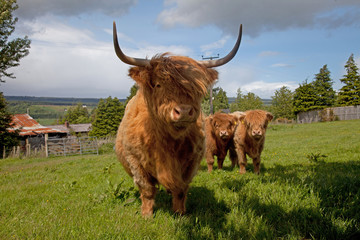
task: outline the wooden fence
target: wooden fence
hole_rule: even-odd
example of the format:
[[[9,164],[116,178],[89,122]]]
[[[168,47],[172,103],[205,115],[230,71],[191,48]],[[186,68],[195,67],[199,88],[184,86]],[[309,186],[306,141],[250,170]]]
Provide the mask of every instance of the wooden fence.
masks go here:
[[[360,105],[355,106],[337,107],[332,108],[328,108],[321,110],[316,110],[305,112],[299,113],[297,116],[297,122],[300,123],[308,123],[324,121],[341,120],[345,120],[360,119]]]
[[[81,137],[79,138],[50,138],[45,140],[45,148],[47,157],[52,156],[68,156],[72,155],[95,154],[99,154],[98,150],[97,137]]]

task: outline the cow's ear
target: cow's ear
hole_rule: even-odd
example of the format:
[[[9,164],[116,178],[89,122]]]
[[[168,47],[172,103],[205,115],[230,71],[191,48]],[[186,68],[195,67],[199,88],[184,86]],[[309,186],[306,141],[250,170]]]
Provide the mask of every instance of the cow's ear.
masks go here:
[[[269,122],[273,119],[273,115],[271,113],[267,112],[266,115],[268,122]]]
[[[129,70],[129,76],[136,81],[139,86],[143,86],[147,84],[149,84],[150,80],[150,70],[145,67],[131,67]]]
[[[240,115],[239,118],[239,120],[241,124],[245,124],[245,119],[246,115]]]

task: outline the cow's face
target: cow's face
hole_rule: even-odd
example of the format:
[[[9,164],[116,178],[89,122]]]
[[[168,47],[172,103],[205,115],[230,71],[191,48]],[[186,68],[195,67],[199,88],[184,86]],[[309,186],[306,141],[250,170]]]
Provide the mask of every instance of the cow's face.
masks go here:
[[[245,112],[245,115],[240,116],[239,119],[242,125],[243,124],[246,128],[247,134],[253,138],[254,139],[258,140],[262,139],[265,135],[268,124],[273,118],[273,116],[271,113],[261,110],[251,110],[253,111],[249,111]]]
[[[138,83],[147,103],[150,112],[154,118],[167,128],[168,132],[175,137],[178,137],[185,133],[190,124],[194,123],[198,119],[201,109],[201,100],[206,93],[208,88],[217,78],[218,73],[214,70],[205,67],[193,60],[187,57],[169,56],[162,55],[151,60],[150,66],[144,67],[134,67],[130,69],[130,76]]]
[[[233,136],[235,128],[237,124],[237,118],[234,116],[222,113],[216,113],[216,114],[210,117],[210,122],[213,128],[213,132],[215,133],[215,136],[225,141],[231,139]]]

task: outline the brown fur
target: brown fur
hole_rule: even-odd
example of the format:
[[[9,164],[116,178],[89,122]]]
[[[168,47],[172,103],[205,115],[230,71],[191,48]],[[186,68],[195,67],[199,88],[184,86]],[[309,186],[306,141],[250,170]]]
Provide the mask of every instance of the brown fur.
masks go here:
[[[200,108],[201,100],[208,88],[217,78],[218,74],[215,70],[209,69],[187,57],[161,55],[153,58],[150,62],[150,66],[144,67],[132,67],[129,71],[129,75],[139,84],[139,89],[136,95],[131,99],[126,108],[124,117],[119,127],[116,142],[116,152],[119,160],[128,174],[133,178],[135,183],[139,188],[142,205],[142,215],[147,216],[152,216],[156,191],[155,185],[159,183],[165,187],[172,195],[173,210],[181,214],[185,213],[185,202],[190,182],[196,173],[204,152],[204,139],[203,118]],[[187,114],[184,119],[177,120],[178,113],[183,111],[178,107],[185,106],[184,110]]]
[[[237,123],[237,117],[228,114],[222,113],[215,113],[214,115],[207,117],[205,122],[206,146],[206,159],[208,168],[208,172],[212,172],[214,161],[214,156],[217,156],[218,168],[222,170],[223,162],[226,156],[231,142],[233,138],[234,131]]]
[[[256,174],[260,174],[260,166],[261,158],[260,160],[261,153],[264,147],[265,137],[266,130],[269,122],[273,119],[273,115],[271,113],[261,110],[251,110],[245,112],[245,115],[239,115],[239,124],[236,129],[234,136],[234,145],[230,149],[230,157],[233,162],[237,162],[240,166],[240,173],[243,174],[246,172],[246,168],[247,162],[246,155],[253,159],[254,171]]]

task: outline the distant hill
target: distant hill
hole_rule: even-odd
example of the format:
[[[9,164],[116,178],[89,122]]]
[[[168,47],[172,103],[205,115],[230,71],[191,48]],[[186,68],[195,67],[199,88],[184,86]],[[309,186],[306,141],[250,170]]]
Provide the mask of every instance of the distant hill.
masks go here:
[[[270,99],[261,99],[263,102],[265,106],[271,105],[271,101],[273,100]],[[230,105],[232,103],[235,102],[236,97],[228,97],[228,101]]]
[[[5,99],[9,102],[25,102],[30,103],[33,105],[67,105],[65,106],[71,105],[75,105],[79,103],[85,104],[89,106],[97,106],[98,103],[100,99],[98,98],[67,98],[47,97],[41,97],[21,96],[5,96]],[[125,102],[126,99],[119,99],[120,101]]]

